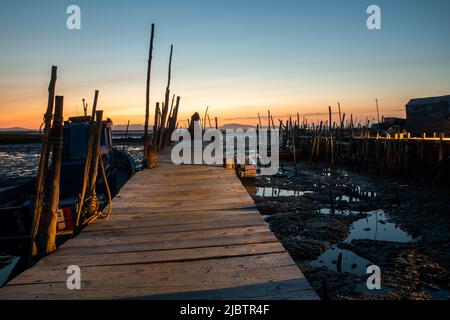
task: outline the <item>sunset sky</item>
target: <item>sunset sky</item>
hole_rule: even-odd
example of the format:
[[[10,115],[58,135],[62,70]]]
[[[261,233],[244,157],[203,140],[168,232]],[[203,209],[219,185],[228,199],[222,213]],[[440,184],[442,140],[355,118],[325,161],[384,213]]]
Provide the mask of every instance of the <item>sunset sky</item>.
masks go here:
[[[18,0],[0,2],[0,127],[39,128],[46,104],[51,65],[58,65],[57,95],[65,95],[65,117],[82,113],[82,97],[92,104],[94,89],[100,90],[99,107],[117,124],[144,122],[145,86],[150,24],[156,23],[156,32],[151,89],[151,111],[156,101],[163,101],[170,44],[174,45],[172,92],[181,96],[181,119],[186,119],[195,111],[203,112],[209,104],[211,116],[218,116],[220,124],[236,122],[256,125],[257,111],[264,115],[269,108],[277,119],[298,113],[313,118],[322,117],[330,105],[335,108],[339,100],[344,111],[361,119],[375,116],[375,97],[379,99],[382,114],[404,116],[404,104],[411,98],[450,94],[450,0],[421,1],[415,0],[366,1],[362,0],[282,1],[245,0],[209,1],[96,0],[82,1],[43,0],[37,1]],[[367,7],[372,4],[380,5],[382,12],[382,30],[371,31],[366,28]],[[81,30],[67,30],[66,25],[66,7],[74,3],[81,7]]]

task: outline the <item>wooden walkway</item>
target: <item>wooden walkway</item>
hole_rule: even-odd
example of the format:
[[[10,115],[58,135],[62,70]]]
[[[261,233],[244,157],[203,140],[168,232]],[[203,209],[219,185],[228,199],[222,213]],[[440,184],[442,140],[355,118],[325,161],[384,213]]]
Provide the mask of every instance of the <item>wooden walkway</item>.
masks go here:
[[[166,161],[157,168],[139,172],[127,183],[113,202],[113,212],[109,218],[92,224],[78,237],[67,242],[54,253],[17,277],[0,291],[0,299],[318,299],[298,267],[268,227],[255,206],[254,202],[233,172],[219,167],[193,166],[176,166]],[[82,290],[68,290],[66,268],[71,265],[81,266]]]

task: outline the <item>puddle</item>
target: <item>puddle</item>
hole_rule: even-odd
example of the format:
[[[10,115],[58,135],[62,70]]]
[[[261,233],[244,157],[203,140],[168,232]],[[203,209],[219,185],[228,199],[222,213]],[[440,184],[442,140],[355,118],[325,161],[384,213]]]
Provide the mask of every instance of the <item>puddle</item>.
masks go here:
[[[356,195],[356,198],[374,198],[378,197],[377,192],[371,191],[367,191],[361,188],[361,186],[352,186],[353,189],[352,190],[353,195]]]
[[[344,215],[344,216],[360,214],[360,212],[356,211],[349,210],[345,210],[335,209],[334,211],[334,215]],[[323,208],[315,212],[325,215],[331,215],[331,211],[333,211],[329,208]]]
[[[369,212],[367,218],[361,219],[353,223],[351,227],[351,231],[349,237],[343,242],[350,242],[355,239],[356,240],[368,239],[369,240],[386,241],[402,243],[413,242],[414,238],[395,224],[387,221],[384,211],[380,210]]]
[[[341,195],[343,196],[339,196],[335,198],[335,201],[341,201],[350,202],[348,203],[353,202],[359,202],[360,200],[360,198],[358,197],[349,196],[345,195]]]
[[[18,257],[17,257],[0,256],[0,287],[1,287],[6,284],[7,281],[10,275],[19,261],[21,259]]]
[[[348,250],[338,248],[336,245],[333,245],[314,261],[311,262],[310,265],[317,268],[324,267],[331,271],[335,272],[339,272],[338,267],[338,259],[340,254],[342,254],[341,272],[350,273],[358,275],[362,274],[366,274],[367,266],[373,264],[368,260],[364,259],[353,252]]]
[[[349,236],[343,241],[349,243],[353,240],[362,240],[366,239],[371,240],[386,241],[402,243],[410,242],[414,241],[413,237],[406,232],[400,229],[396,224],[386,221],[386,216],[383,210],[368,212],[366,218],[355,221],[351,226]],[[318,258],[309,264],[314,267],[326,267],[329,271],[339,272],[337,264],[339,255],[342,253],[341,272],[346,272],[358,275],[367,275],[366,270],[367,266],[371,264],[371,262],[359,256],[353,252],[348,250],[338,248],[336,244],[329,248]],[[345,210],[335,210],[335,214],[355,215],[359,212]],[[367,289],[363,283],[358,290],[365,292],[372,293],[372,291]],[[330,214],[330,209],[322,209],[318,212],[322,214]],[[385,294],[390,291],[386,289],[388,291],[378,290],[377,294]]]
[[[268,187],[258,187],[257,186],[255,195],[257,196],[268,197],[292,197],[290,196],[299,197],[304,196],[304,195],[314,193],[311,191],[301,191],[284,189]]]

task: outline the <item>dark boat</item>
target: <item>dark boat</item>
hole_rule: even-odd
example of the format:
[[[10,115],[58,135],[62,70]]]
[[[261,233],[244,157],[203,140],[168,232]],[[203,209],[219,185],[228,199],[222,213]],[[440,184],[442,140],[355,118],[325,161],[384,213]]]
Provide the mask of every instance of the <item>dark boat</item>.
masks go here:
[[[64,127],[63,151],[60,184],[60,196],[57,237],[57,241],[59,244],[69,237],[73,235],[79,197],[83,181],[83,176],[88,144],[89,127],[90,117],[74,117],[65,122]],[[36,185],[36,178],[32,178],[24,183],[0,192],[0,255],[18,256],[23,258],[27,257],[29,250],[34,207],[34,200]],[[116,195],[120,189],[134,173],[136,169],[135,160],[127,153],[112,146],[112,122],[109,118],[107,121],[103,121],[100,145],[101,152],[108,184],[112,197]],[[108,202],[107,187],[101,173],[97,178],[96,191],[100,209],[105,208]]]

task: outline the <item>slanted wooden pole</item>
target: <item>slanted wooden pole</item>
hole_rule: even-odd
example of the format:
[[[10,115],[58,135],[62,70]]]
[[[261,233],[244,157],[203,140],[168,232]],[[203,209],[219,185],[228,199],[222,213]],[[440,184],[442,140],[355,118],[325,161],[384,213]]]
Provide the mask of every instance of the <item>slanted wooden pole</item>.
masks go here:
[[[51,73],[51,78],[48,90],[48,98],[47,109],[44,118],[44,122],[43,141],[39,165],[36,181],[36,189],[33,218],[31,230],[29,264],[33,261],[30,259],[38,254],[36,239],[40,225],[42,213],[44,205],[45,191],[45,181],[48,165],[50,150],[50,145],[49,138],[51,134],[51,122],[54,104],[55,89],[57,77],[57,67],[53,65]]]
[[[180,97],[178,96],[176,100],[176,103],[174,109],[173,107],[173,112],[169,122],[168,125],[168,129],[166,133],[164,145],[169,146],[170,144],[171,137],[173,132],[175,131],[177,122],[179,106],[180,102]]]
[[[207,129],[206,128],[206,119],[208,114],[209,106],[206,107],[208,108],[206,108],[203,120],[203,130]]]
[[[127,143],[129,128],[130,124],[130,120],[128,120],[128,121],[125,133],[123,146],[122,149],[124,151],[125,151]],[[145,139],[145,136],[144,137]]]
[[[151,70],[153,50],[154,34],[154,24],[152,24],[151,27],[150,45],[149,49],[148,66],[147,71],[146,94],[146,106],[145,115],[144,138],[144,157],[143,162],[145,163],[147,160],[147,152],[149,140],[149,119],[150,97],[150,86]]]
[[[158,148],[161,150],[164,148],[164,143],[166,123],[166,119],[168,111],[170,95],[171,72],[171,68],[173,51],[173,45],[171,45],[170,52],[169,62],[168,73],[168,79],[165,96],[165,101],[163,107],[161,121],[161,125]]]
[[[212,129],[212,125],[211,120],[209,114],[207,114],[208,121],[210,129]]]
[[[55,110],[53,122],[52,138],[53,142],[51,175],[51,181],[49,193],[49,206],[46,214],[43,219],[43,225],[42,229],[43,235],[42,237],[44,241],[43,245],[46,255],[56,250],[56,241],[57,225],[59,205],[60,195],[60,181],[62,157],[63,137],[63,102],[64,98],[61,96],[56,96],[55,105]]]
[[[96,129],[94,135],[94,140],[92,154],[92,161],[90,170],[89,187],[89,196],[95,198],[96,196],[96,187],[98,171],[99,166],[100,154],[100,142],[102,129],[103,111],[96,111]]]
[[[76,221],[75,227],[77,228],[79,226],[80,220],[84,207],[85,198],[86,194],[86,191],[88,187],[89,179],[89,175],[92,157],[92,153],[94,142],[95,122],[95,118],[99,91],[96,89],[95,93],[93,106],[91,118],[90,117],[89,134],[87,148],[86,158],[85,162],[83,178],[82,186],[79,198],[79,201],[77,209],[77,213],[75,221]]]

